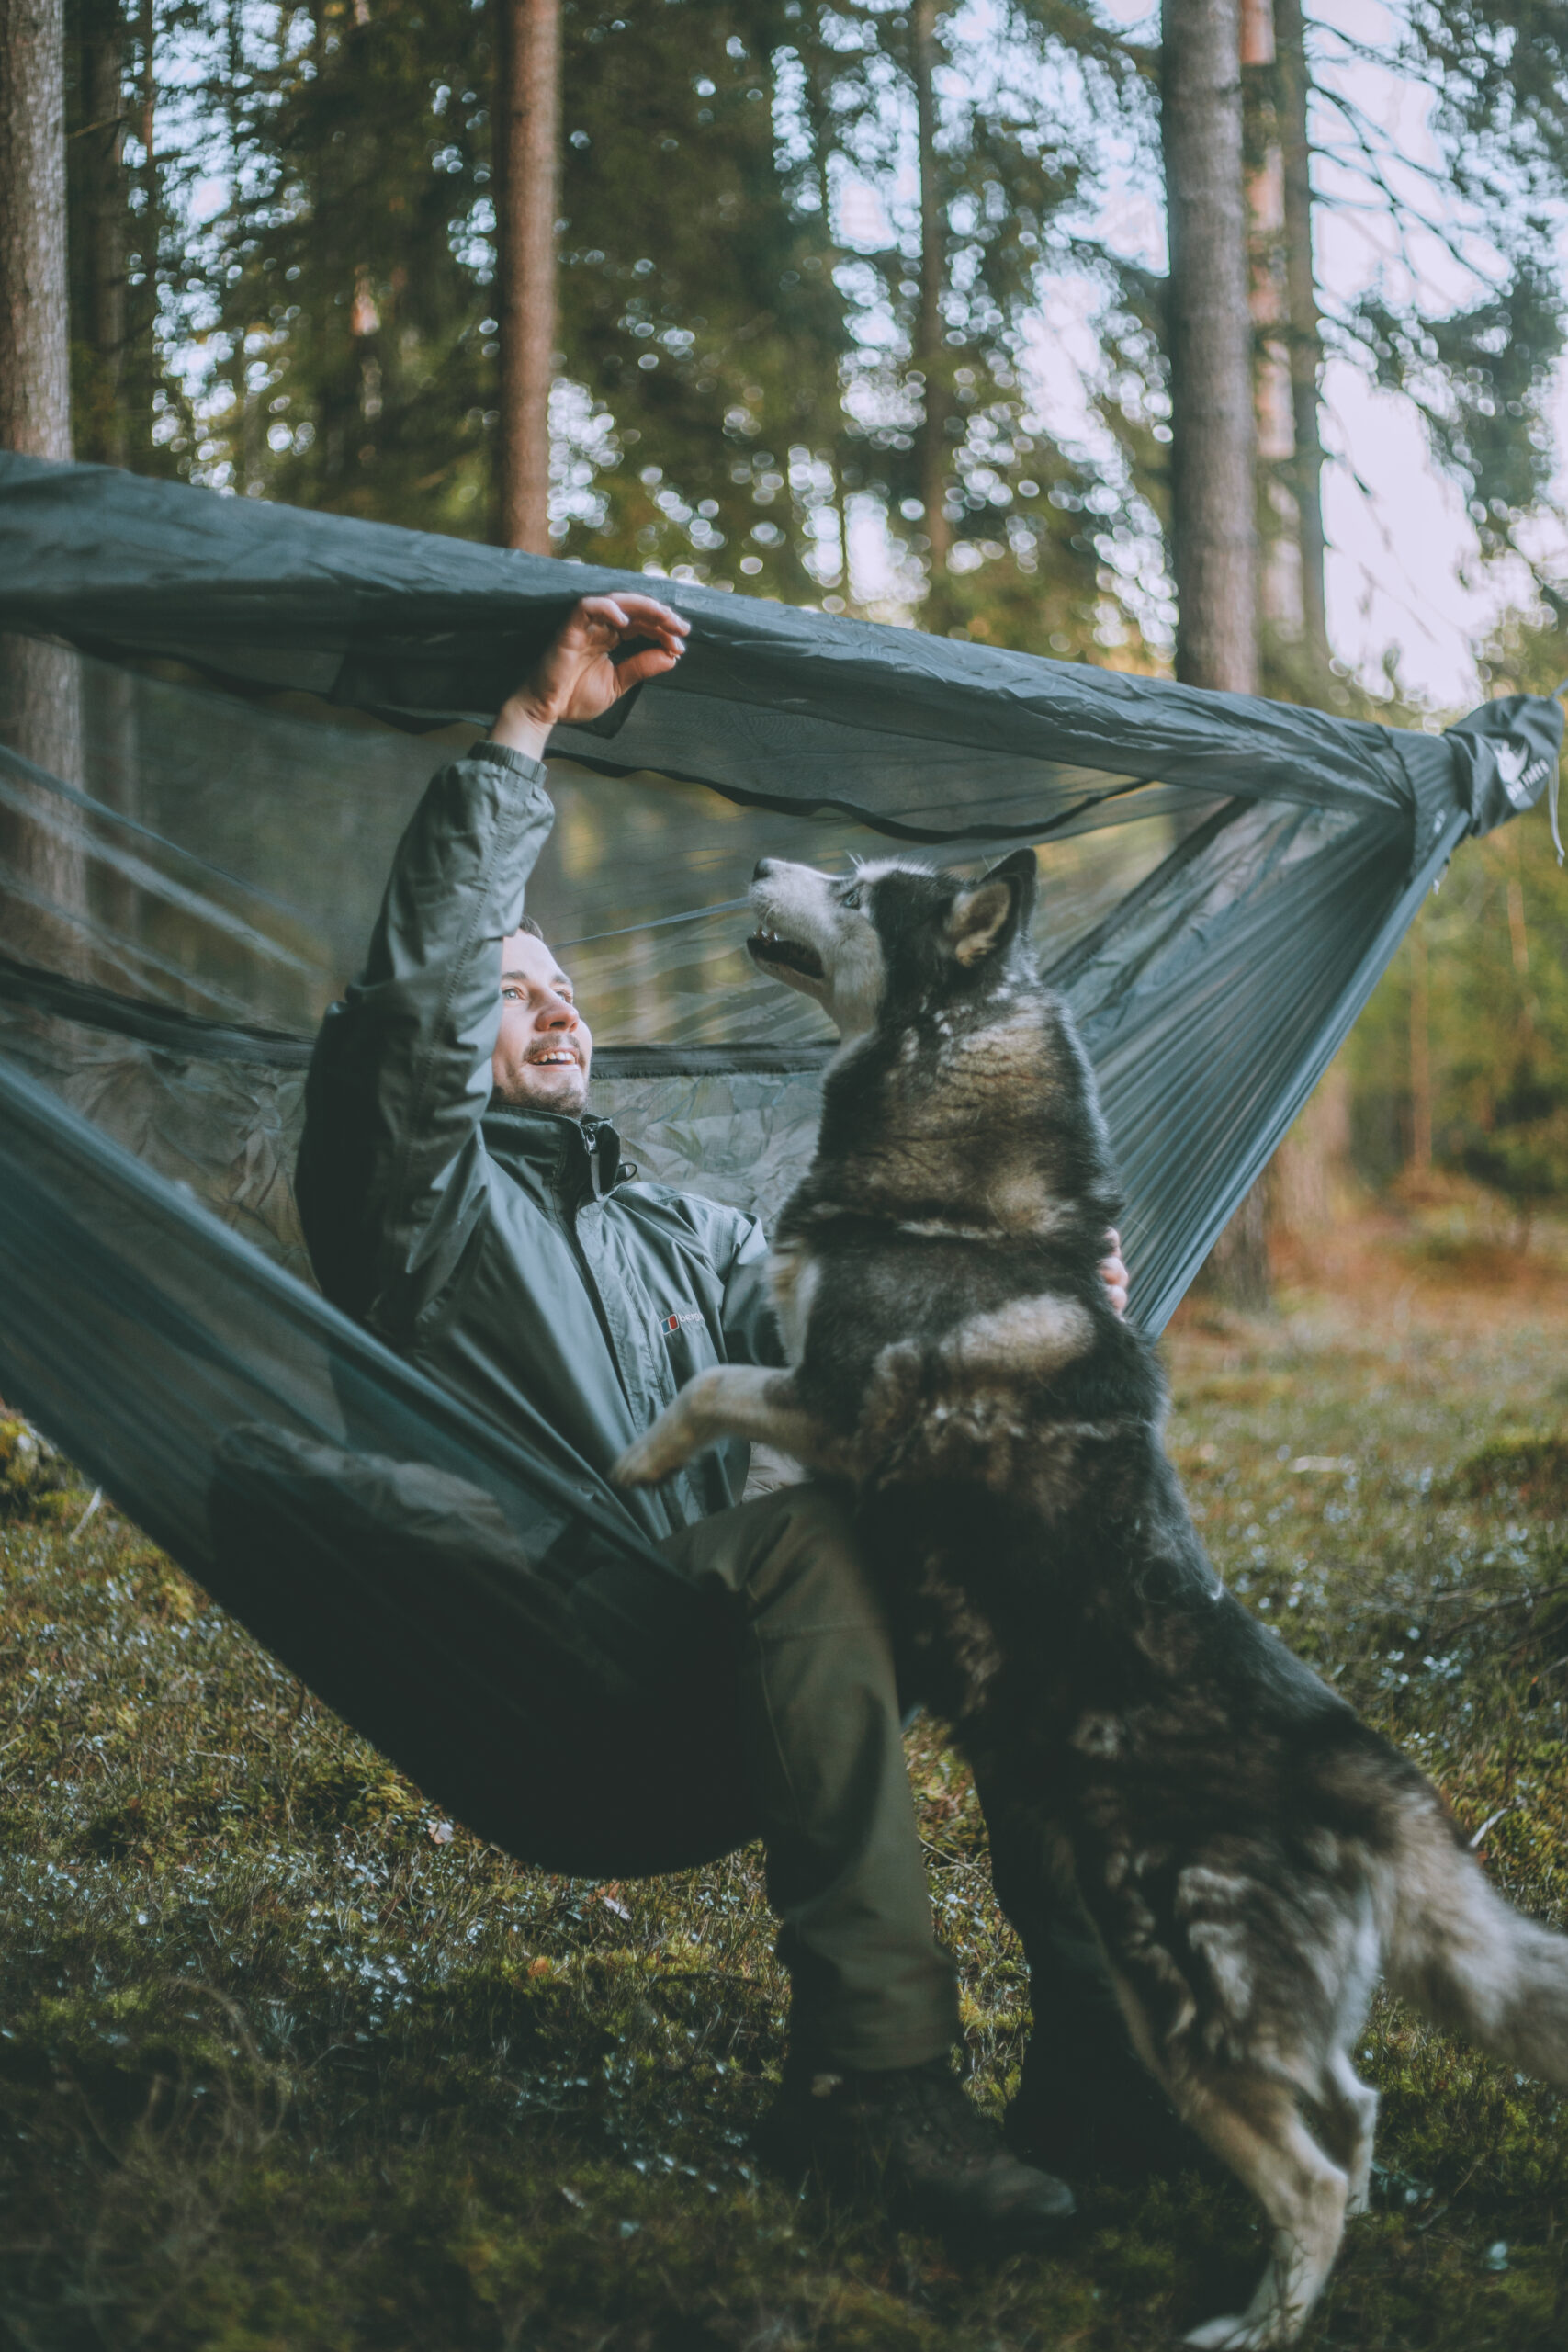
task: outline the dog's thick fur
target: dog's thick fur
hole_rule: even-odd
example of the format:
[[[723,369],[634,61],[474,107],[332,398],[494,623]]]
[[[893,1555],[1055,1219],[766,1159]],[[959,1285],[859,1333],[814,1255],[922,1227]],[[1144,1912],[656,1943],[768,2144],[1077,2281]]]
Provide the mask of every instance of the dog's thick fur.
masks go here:
[[[1509,2064],[1568,2087],[1568,1941],[1519,1917],[1490,1888],[1432,1784],[1226,1593],[1208,1561],[1162,1447],[1164,1388],[1152,1348],[1111,1310],[1097,1269],[1118,1198],[1091,1076],[1065,1007],[1038,983],[1025,946],[1035,863],[1022,852],[976,886],[898,864],[864,871],[851,884],[764,860],[753,888],[756,960],[826,1002],[846,1040],[827,1079],[818,1157],[779,1223],[773,1275],[793,1367],[786,1374],[722,1366],[693,1382],[621,1465],[627,1481],[657,1479],[723,1433],[762,1441],[855,1484],[865,1540],[885,1578],[896,1623],[923,1649],[925,1696],[1038,1835],[1043,1859],[1075,1880],[1103,1945],[1137,2047],[1182,2114],[1256,2194],[1273,2225],[1271,2259],[1247,2312],[1199,2328],[1190,2343],[1240,2347],[1290,2344],[1324,2288],[1344,2229],[1367,2195],[1376,2099],[1351,2062],[1380,1967],[1402,1994]]]

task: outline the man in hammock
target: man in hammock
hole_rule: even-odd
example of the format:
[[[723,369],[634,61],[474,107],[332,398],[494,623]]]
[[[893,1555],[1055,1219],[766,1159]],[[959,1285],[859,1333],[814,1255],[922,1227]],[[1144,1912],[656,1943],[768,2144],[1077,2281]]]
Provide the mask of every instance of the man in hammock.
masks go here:
[[[737,1210],[634,1179],[612,1126],[587,1114],[592,1039],[568,978],[523,908],[526,883],[553,822],[542,755],[555,723],[593,719],[634,684],[667,673],[680,659],[689,624],[650,596],[583,599],[482,742],[436,774],[400,845],[363,976],[327,1016],[310,1069],[297,1190],[314,1266],[327,1295],[502,1427],[542,1408],[577,1475],[600,1478],[694,1373],[716,1361],[782,1362],[760,1224]],[[951,2068],[958,2025],[953,1962],[935,1939],[904,1754],[889,1628],[838,1504],[820,1486],[798,1484],[742,1502],[748,1453],[732,1442],[626,1502],[681,1575],[664,1581],[637,1561],[587,1564],[577,1591],[584,1620],[648,1700],[618,1721],[584,1692],[581,1749],[518,1759],[538,1798],[538,1840],[523,1859],[582,1876],[651,1872],[717,1857],[760,1833],[793,1990],[785,2086],[763,2139],[781,2161],[844,2179],[876,2171],[904,2211],[974,2247],[998,2251],[1049,2241],[1074,2209],[1065,2184],[1018,2156],[970,2104]],[[1042,1889],[1039,1865],[1007,1846],[1005,1792],[986,1792],[997,1884],[1032,1954],[1038,2024],[1010,2137],[1019,2144],[1082,2149],[1114,2114],[1143,2136],[1158,2124],[1092,1951]],[[1126,1281],[1111,1238],[1106,1278],[1120,1306]]]

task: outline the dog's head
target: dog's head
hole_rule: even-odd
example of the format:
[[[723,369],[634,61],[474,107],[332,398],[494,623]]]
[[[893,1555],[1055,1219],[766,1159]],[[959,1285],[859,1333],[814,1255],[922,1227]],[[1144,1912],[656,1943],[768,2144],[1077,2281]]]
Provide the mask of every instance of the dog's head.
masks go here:
[[[833,877],[810,867],[768,858],[758,863],[749,896],[759,927],[747,944],[758,967],[820,1001],[847,1040],[875,1028],[886,1006],[906,1016],[929,1004],[979,991],[1007,973],[1024,948],[1038,878],[1034,854],[1028,849],[1012,854],[977,882],[897,861],[863,865],[849,878]]]

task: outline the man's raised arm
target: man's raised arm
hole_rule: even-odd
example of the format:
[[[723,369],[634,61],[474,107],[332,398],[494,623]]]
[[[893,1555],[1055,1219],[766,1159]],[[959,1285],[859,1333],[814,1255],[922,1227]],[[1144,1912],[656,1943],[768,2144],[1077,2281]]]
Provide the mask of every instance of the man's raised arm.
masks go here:
[[[325,1018],[311,1064],[296,1183],[302,1220],[317,1276],[333,1302],[404,1340],[420,1310],[449,1277],[483,1204],[487,1170],[479,1127],[491,1091],[491,1065],[501,1017],[502,943],[521,922],[525,888],[553,823],[542,754],[554,724],[595,718],[634,684],[669,671],[679,658],[688,624],[653,598],[633,595],[581,599],[527,680],[505,705],[488,741],[436,773],[400,843],[363,973]]]

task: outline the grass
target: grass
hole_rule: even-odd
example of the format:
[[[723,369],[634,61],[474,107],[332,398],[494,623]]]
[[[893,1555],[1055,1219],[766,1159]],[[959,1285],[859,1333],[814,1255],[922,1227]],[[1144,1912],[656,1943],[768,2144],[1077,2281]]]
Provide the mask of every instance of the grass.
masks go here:
[[[570,2351],[1135,2352],[1226,2306],[1251,2282],[1260,2239],[1246,2199],[1192,2177],[1086,2195],[1083,2239],[1070,2256],[964,2275],[931,2244],[788,2195],[756,2174],[745,2140],[783,2058],[783,1996],[755,1851],[682,1879],[599,1887],[521,1870],[447,1823],[372,1749],[323,1710],[115,1513],[12,1425],[0,1430],[0,1924],[6,1964],[0,2010],[0,2336],[21,2348],[156,2346],[159,2352],[446,2352],[503,2346]],[[1193,1311],[1171,1336],[1172,1443],[1216,1560],[1238,1593],[1435,1775],[1508,1894],[1537,1915],[1568,1922],[1568,1485],[1563,1476],[1568,1283],[1544,1258],[1495,1265],[1484,1291],[1410,1254],[1394,1227],[1362,1228],[1288,1287],[1280,1317],[1249,1326]],[[1568,2120],[1558,2103],[1383,2002],[1368,2028],[1363,2068],[1384,2094],[1376,2211],[1354,2226],[1311,2345],[1375,2352],[1528,2352],[1568,2340]],[[923,1725],[909,1745],[939,1917],[963,1963],[967,2060],[976,2098],[998,2109],[1019,2066],[1027,2028],[1027,1978],[988,1893],[982,1827],[964,1771]]]

